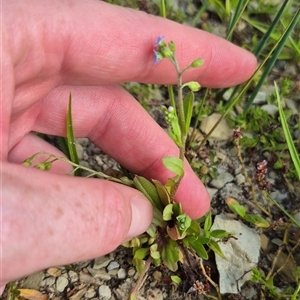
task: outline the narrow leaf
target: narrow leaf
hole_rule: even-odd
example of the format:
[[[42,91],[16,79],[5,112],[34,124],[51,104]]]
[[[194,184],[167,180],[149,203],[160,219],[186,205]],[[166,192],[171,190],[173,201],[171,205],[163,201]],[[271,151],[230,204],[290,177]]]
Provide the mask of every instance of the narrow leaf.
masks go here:
[[[205,233],[209,232],[210,229],[212,225],[212,216],[210,211],[206,216],[206,218],[204,224],[204,231]]]
[[[184,135],[185,135],[188,133],[190,125],[193,110],[194,98],[194,94],[191,90],[185,97],[183,102],[184,108],[185,127],[184,130],[185,130]]]
[[[151,203],[152,205],[156,207],[160,210],[164,209],[160,200],[159,196],[154,184],[152,182],[145,178],[141,176],[135,176],[133,180],[135,187],[144,194]]]
[[[166,206],[171,202],[170,195],[166,187],[160,181],[156,180],[153,179],[152,182],[153,182],[155,186],[161,201],[164,207],[165,206]]]
[[[188,236],[183,240],[188,243],[188,247],[192,248],[197,254],[197,255],[203,259],[207,260],[208,258],[208,254],[206,250],[200,240],[200,239],[194,237]]]
[[[208,243],[209,248],[215,253],[219,255],[221,257],[225,259],[226,259],[226,258],[220,247],[216,241],[212,240]]]
[[[281,101],[278,89],[276,82],[274,82],[275,87],[276,95],[279,111],[280,118],[282,126],[287,143],[292,160],[295,167],[297,176],[300,181],[300,161],[299,154],[298,154],[290,132],[286,118],[284,112],[282,108]]]
[[[241,217],[244,218],[246,214],[246,209],[235,200],[236,199],[231,198],[227,198],[226,201],[226,203],[230,209],[232,211]]]
[[[76,149],[72,121],[72,96],[70,93],[69,98],[68,108],[67,117],[67,142],[70,160],[78,165],[79,163],[79,161]],[[82,175],[81,174],[80,168],[75,171],[75,175],[78,176]]]
[[[246,221],[253,224],[258,227],[265,228],[269,228],[270,226],[269,222],[263,218],[259,216],[254,215],[250,215],[246,214],[244,217],[245,221]]]

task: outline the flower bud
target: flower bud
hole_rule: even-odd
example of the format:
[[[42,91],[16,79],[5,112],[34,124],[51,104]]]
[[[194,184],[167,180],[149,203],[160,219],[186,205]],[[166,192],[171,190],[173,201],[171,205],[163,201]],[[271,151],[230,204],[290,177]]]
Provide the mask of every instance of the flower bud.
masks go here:
[[[192,81],[185,84],[185,85],[189,87],[191,91],[195,92],[200,90],[201,86],[198,82]]]
[[[190,66],[194,68],[195,68],[199,67],[203,65],[204,61],[202,58],[197,58],[199,59],[194,60],[191,64]]]
[[[171,43],[170,41],[168,45],[170,50],[174,53],[175,51],[175,44],[172,40]]]
[[[161,51],[159,51],[162,55],[164,58],[169,58],[171,57],[173,53],[172,52],[169,48],[165,47],[163,47],[159,49]]]

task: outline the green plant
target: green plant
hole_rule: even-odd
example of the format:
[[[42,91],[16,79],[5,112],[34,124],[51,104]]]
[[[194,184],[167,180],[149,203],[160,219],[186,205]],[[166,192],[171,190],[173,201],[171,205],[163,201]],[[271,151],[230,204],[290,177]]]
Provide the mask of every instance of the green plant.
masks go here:
[[[163,157],[163,163],[174,175],[164,184],[156,180],[151,181],[143,177],[135,175],[127,177],[114,178],[78,165],[72,125],[71,108],[72,99],[70,95],[67,122],[67,142],[71,160],[42,153],[37,153],[25,161],[24,165],[34,165],[35,157],[46,155],[45,160],[34,166],[43,170],[49,170],[56,160],[67,162],[74,167],[72,173],[77,173],[80,169],[91,172],[89,176],[97,176],[134,187],[142,192],[152,204],[154,212],[154,217],[151,225],[143,235],[134,238],[123,245],[133,249],[133,263],[140,275],[139,280],[129,299],[136,299],[136,295],[152,262],[156,266],[163,264],[172,271],[177,271],[179,262],[184,263],[183,247],[204,259],[208,259],[208,253],[206,247],[220,256],[224,256],[218,244],[218,240],[228,239],[231,235],[223,230],[210,231],[212,223],[212,217],[210,213],[203,219],[197,221],[193,220],[182,211],[181,204],[173,201],[184,172],[185,145],[190,126],[194,103],[194,91],[200,90],[200,85],[196,82],[182,83],[182,75],[192,68],[200,67],[203,63],[202,59],[197,59],[184,69],[180,71],[175,55],[175,46],[173,42],[166,43],[160,36],[155,44],[154,55],[157,63],[164,58],[168,58],[175,68],[178,79],[177,89],[179,94],[175,100],[174,94],[171,98],[172,106],[164,109],[166,120],[169,125],[169,134],[179,148],[179,157]],[[183,91],[186,87],[191,90],[184,95]]]

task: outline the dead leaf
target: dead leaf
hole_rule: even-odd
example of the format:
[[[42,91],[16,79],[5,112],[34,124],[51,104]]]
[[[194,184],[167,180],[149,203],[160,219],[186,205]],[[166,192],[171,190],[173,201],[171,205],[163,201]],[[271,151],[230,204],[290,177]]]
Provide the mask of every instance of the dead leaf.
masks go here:
[[[19,297],[22,297],[29,300],[48,300],[48,295],[42,293],[36,290],[32,289],[18,289],[20,293]]]

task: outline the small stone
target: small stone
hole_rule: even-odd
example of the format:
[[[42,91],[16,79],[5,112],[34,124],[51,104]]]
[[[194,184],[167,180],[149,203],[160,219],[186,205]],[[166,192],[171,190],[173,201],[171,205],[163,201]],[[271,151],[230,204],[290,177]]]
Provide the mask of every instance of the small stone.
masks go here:
[[[101,257],[100,257],[96,259],[95,259],[93,267],[95,269],[100,269],[104,267],[108,266],[108,265],[111,261],[111,259],[105,256]]]
[[[107,270],[110,271],[114,269],[118,269],[120,266],[118,262],[116,261],[111,261],[107,267]]]
[[[95,289],[93,288],[89,288],[85,294],[85,297],[90,299],[91,298],[95,297],[96,293]]]
[[[59,292],[63,292],[67,286],[69,282],[67,278],[62,276],[60,277],[58,277],[56,283],[56,290]]]
[[[255,97],[253,101],[253,104],[259,104],[264,103],[266,102],[267,94],[267,93],[263,91],[259,91]]]
[[[84,148],[83,149],[82,145],[76,143],[75,146],[78,158],[80,160],[83,158]]]
[[[284,99],[284,100],[288,108],[291,109],[291,110],[294,115],[298,115],[299,113],[299,108],[298,110],[297,105],[295,101],[291,99],[287,98]]]
[[[99,166],[104,166],[104,163],[100,156],[96,155],[98,156],[94,156],[94,157],[96,161]]]
[[[89,143],[89,139],[87,138],[76,138],[76,143],[82,145],[80,146],[86,147]]]
[[[222,97],[223,97],[224,100],[227,101],[229,100],[233,91],[233,88],[230,88],[226,90]]]
[[[42,283],[44,276],[44,272],[37,272],[27,277],[24,281],[23,286],[30,289],[39,290],[40,286]]]
[[[261,244],[261,248],[264,250],[262,251],[266,251],[269,244],[269,239],[265,234],[261,234],[260,236]]]
[[[78,274],[75,272],[71,270],[68,272],[70,282],[72,283],[76,283],[78,280]]]
[[[230,182],[234,179],[232,175],[230,173],[226,172],[221,172],[216,179],[211,180],[210,185],[218,189],[223,188],[226,183]]]
[[[147,294],[148,294],[147,296],[147,300],[163,300],[163,294],[161,290],[157,289],[151,289],[153,290],[149,290]]]
[[[125,279],[126,277],[126,272],[124,268],[120,268],[118,271],[117,275],[118,279]]]
[[[158,271],[154,271],[153,273],[153,277],[156,281],[160,282],[158,281],[161,281],[162,275],[162,273]]]
[[[232,130],[228,125],[225,119],[222,119],[218,126],[215,129],[210,136],[211,139],[222,140],[228,140],[232,135]],[[200,128],[203,133],[208,134],[213,127],[219,119],[220,119],[221,115],[216,113],[213,113],[213,114],[207,117],[202,120]]]
[[[105,269],[94,269],[90,267],[87,268],[89,272],[92,276],[94,278],[99,278],[105,280],[110,280],[111,278],[110,274],[107,273]]]
[[[117,276],[118,270],[119,269],[115,269],[108,271],[108,274],[112,277],[113,277]]]
[[[210,197],[210,199],[212,199],[214,195],[218,192],[218,189],[212,188],[206,187],[208,188],[206,188],[208,193]]]
[[[294,219],[300,223],[300,210],[296,212],[293,214]]]
[[[109,300],[111,297],[111,292],[110,288],[106,285],[101,285],[99,288],[99,293],[100,299],[107,300]]]
[[[60,277],[62,274],[61,270],[55,267],[53,267],[48,269],[47,268],[47,273],[52,276],[56,277]]]
[[[271,240],[272,243],[280,247],[283,245],[283,241],[282,240],[278,238],[275,238]]]
[[[51,277],[46,278],[43,280],[41,285],[48,288],[49,287],[50,287],[54,286],[56,278],[51,276]]]
[[[240,185],[244,183],[245,182],[245,178],[244,175],[240,174],[236,175],[236,180],[238,185]]]
[[[278,111],[278,107],[272,104],[268,104],[261,106],[261,109],[265,111],[270,115],[274,115],[277,114]]]
[[[129,277],[133,277],[135,275],[136,271],[132,266],[128,271],[128,275]]]

